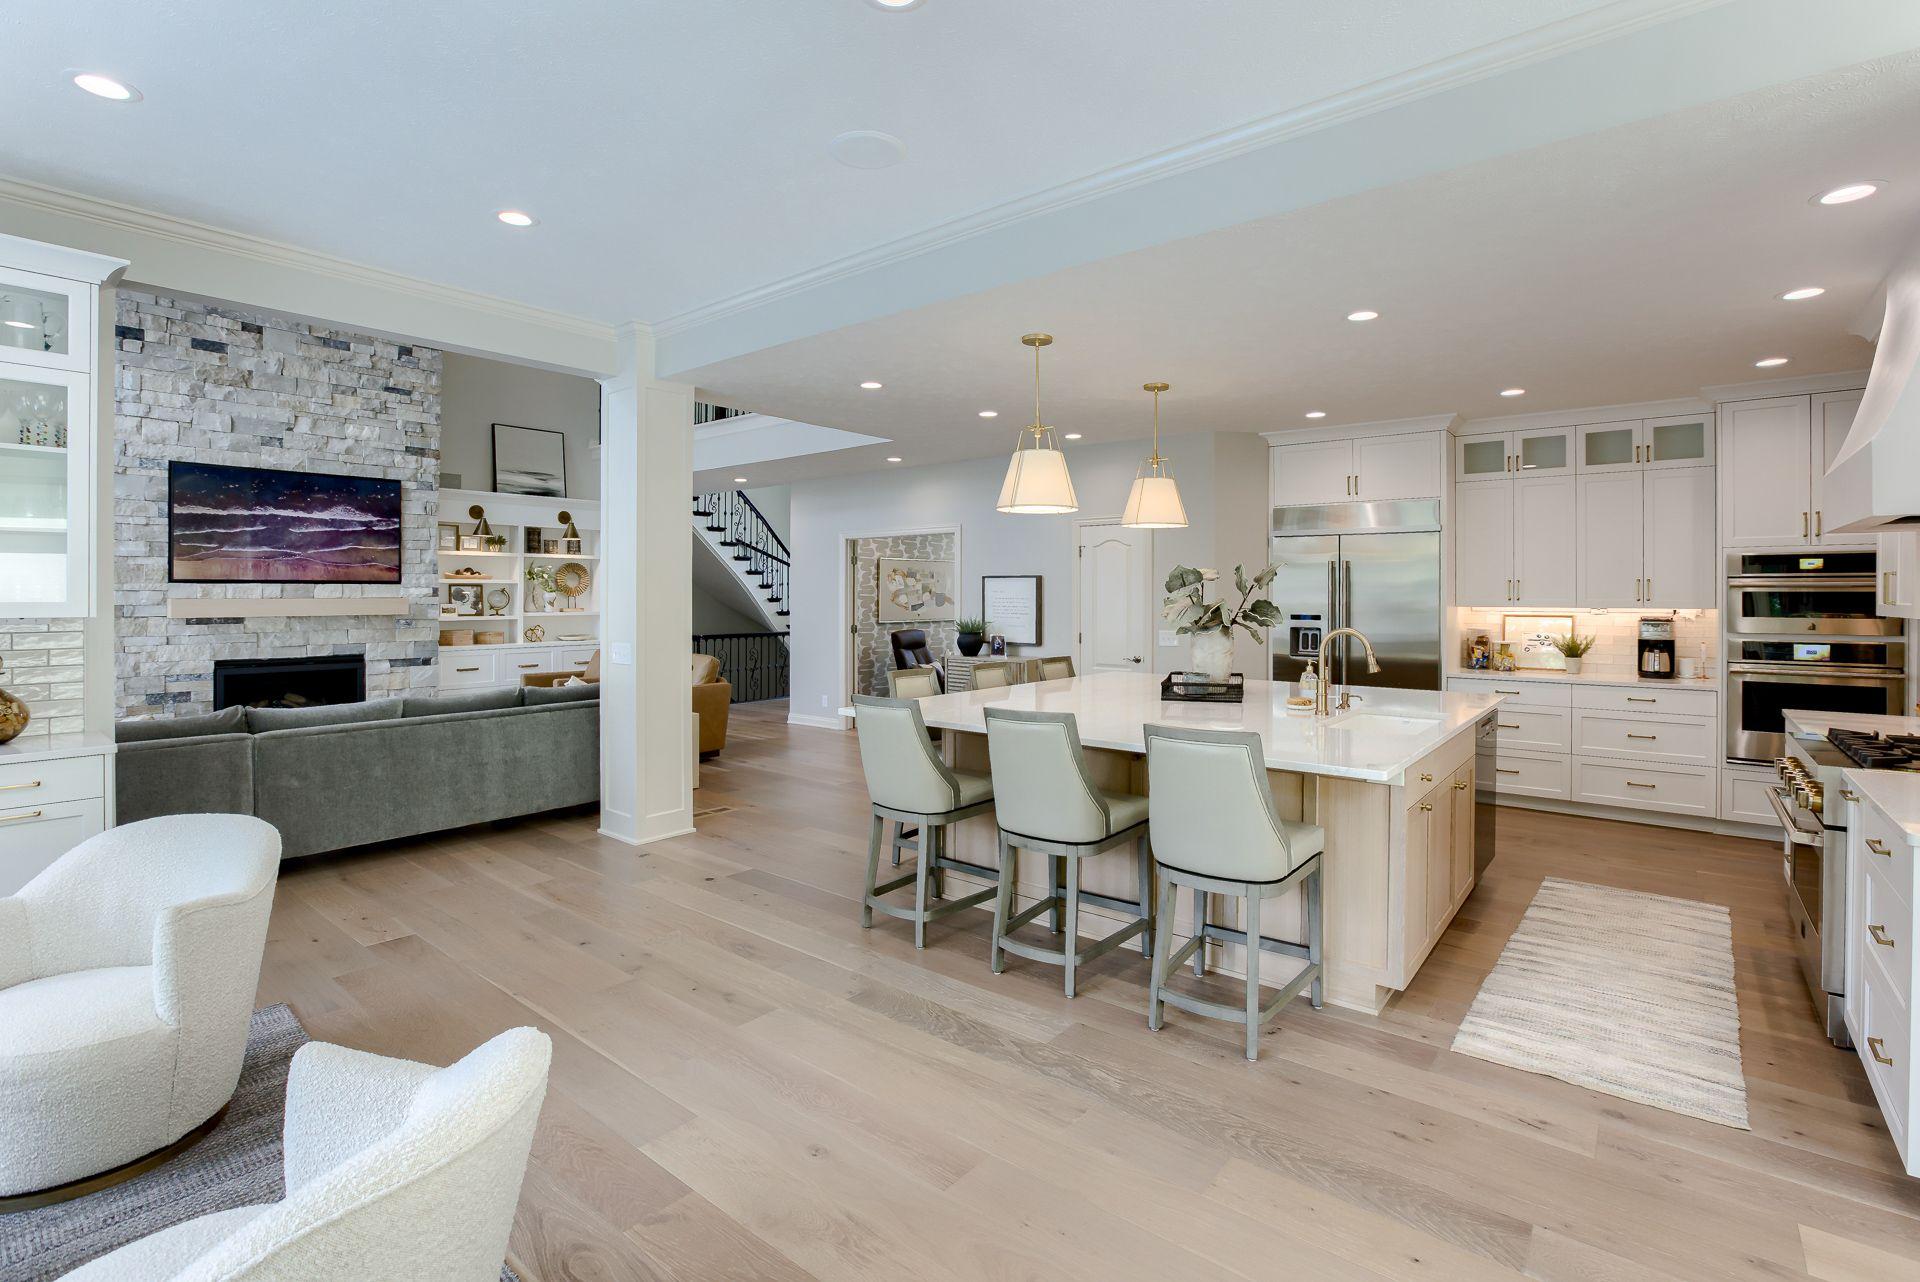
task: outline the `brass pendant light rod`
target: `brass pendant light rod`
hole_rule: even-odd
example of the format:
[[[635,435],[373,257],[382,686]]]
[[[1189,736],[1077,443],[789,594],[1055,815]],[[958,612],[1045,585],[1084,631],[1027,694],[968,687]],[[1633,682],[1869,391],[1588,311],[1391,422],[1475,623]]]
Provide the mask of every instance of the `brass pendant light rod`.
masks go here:
[[[1035,362],[1034,391],[1034,414],[1033,421],[1028,430],[1038,438],[1044,433],[1041,410],[1041,349],[1052,344],[1054,340],[1052,335],[1040,332],[1034,332],[1023,335],[1020,341],[1033,349]]]
[[[1143,389],[1153,394],[1153,428],[1151,456],[1148,461],[1157,474],[1166,460],[1160,453],[1158,443],[1159,421],[1159,397],[1160,393],[1170,390],[1170,385],[1164,381],[1143,383]]]

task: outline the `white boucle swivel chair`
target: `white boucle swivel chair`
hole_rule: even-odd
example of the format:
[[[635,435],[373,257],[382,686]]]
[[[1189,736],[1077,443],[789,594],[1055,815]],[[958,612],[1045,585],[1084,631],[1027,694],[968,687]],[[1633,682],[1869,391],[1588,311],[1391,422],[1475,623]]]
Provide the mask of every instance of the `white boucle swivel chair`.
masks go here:
[[[503,1032],[445,1070],[315,1042],[294,1056],[288,1080],[284,1143],[285,1197],[279,1202],[212,1213],[138,1240],[67,1274],[63,1282],[230,1282],[311,1282],[316,1279],[403,1279],[407,1282],[498,1282],[547,1077],[552,1042],[533,1028]]]
[[[173,1145],[209,1121],[230,1100],[239,1079],[281,853],[279,833],[269,824],[245,815],[171,815],[113,828],[74,847],[0,905],[0,1197],[17,1197],[88,1179]]]

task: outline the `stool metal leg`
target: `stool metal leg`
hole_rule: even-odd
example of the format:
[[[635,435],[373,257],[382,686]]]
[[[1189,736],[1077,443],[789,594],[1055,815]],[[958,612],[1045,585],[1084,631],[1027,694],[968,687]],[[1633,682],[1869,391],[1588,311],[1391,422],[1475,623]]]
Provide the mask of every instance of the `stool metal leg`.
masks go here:
[[[1018,853],[1003,831],[999,837],[999,878],[997,882],[990,959],[992,973],[1003,974],[1005,967],[1005,955],[1000,943],[1006,934],[1017,877]]]
[[[873,921],[873,910],[870,901],[876,889],[880,855],[886,820],[877,813],[873,815],[865,889],[862,911],[862,928],[871,928]]]
[[[1066,997],[1073,998],[1076,994],[1076,983],[1079,946],[1079,893],[1081,872],[1079,856],[1063,856],[1065,889],[1064,984]]]
[[[1173,948],[1171,923],[1174,918],[1177,889],[1170,879],[1163,878],[1158,895],[1158,920],[1161,926],[1155,937],[1155,948],[1151,970],[1148,1019],[1149,1028],[1156,1031],[1162,1026],[1164,1006],[1161,993],[1168,976]]]
[[[1141,937],[1141,950],[1143,957],[1152,958],[1156,922],[1152,902],[1152,866],[1147,835],[1144,831],[1135,839],[1140,916],[1148,923]]]
[[[1314,1009],[1321,1009],[1323,1004],[1322,958],[1323,936],[1323,909],[1321,891],[1321,871],[1317,868],[1305,881],[1304,892],[1308,917],[1309,962],[1315,968],[1310,988],[1310,1000]]]
[[[1246,938],[1246,1058],[1257,1061],[1260,1027],[1260,985],[1259,978],[1261,950],[1259,945],[1262,898],[1257,893],[1246,895],[1244,913]]]
[[[1201,941],[1193,957],[1194,975],[1199,978],[1204,978],[1206,974],[1206,952],[1205,929],[1207,922],[1208,896],[1206,891],[1196,887],[1194,891],[1194,936]]]

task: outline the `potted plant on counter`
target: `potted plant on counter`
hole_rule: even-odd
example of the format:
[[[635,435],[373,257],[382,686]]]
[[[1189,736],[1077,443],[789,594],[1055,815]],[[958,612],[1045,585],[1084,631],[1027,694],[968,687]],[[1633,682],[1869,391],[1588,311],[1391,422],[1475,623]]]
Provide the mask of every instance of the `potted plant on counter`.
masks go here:
[[[1233,657],[1232,629],[1238,626],[1258,643],[1265,645],[1264,629],[1280,622],[1280,610],[1263,595],[1276,573],[1274,566],[1263,567],[1250,581],[1241,566],[1235,566],[1235,589],[1241,593],[1238,603],[1230,607],[1222,600],[1206,601],[1206,585],[1218,579],[1214,570],[1176,566],[1166,581],[1162,617],[1175,626],[1175,632],[1192,636],[1191,661],[1193,670],[1204,674],[1211,680],[1224,681],[1230,675]]]
[[[1584,657],[1591,649],[1597,639],[1593,636],[1580,637],[1576,632],[1554,639],[1552,645],[1563,655],[1566,672],[1570,675],[1578,675],[1582,670]]]
[[[984,618],[976,617],[956,618],[956,644],[962,655],[969,657],[977,656],[984,644],[988,623]]]

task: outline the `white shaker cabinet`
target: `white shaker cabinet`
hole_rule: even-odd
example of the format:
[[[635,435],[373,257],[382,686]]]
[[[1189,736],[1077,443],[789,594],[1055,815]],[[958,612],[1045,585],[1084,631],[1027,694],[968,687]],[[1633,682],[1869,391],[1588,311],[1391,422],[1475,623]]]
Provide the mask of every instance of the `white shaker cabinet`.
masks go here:
[[[1874,534],[1827,534],[1821,495],[1826,468],[1845,440],[1861,395],[1859,390],[1772,398],[1726,404],[1720,407],[1720,496],[1722,543],[1728,548],[1813,546],[1872,547]]]
[[[1810,416],[1814,456],[1812,460],[1810,504],[1814,514],[1813,541],[1817,546],[1874,548],[1877,536],[1871,532],[1834,534],[1825,532],[1825,504],[1822,496],[1825,475],[1844,444],[1863,396],[1862,389],[1815,394],[1810,399]]]
[[[1276,445],[1270,452],[1270,495],[1274,507],[1376,500],[1435,498],[1443,492],[1446,433],[1439,431],[1422,432]]]
[[[1514,523],[1514,485],[1498,480],[1456,486],[1453,511],[1456,569],[1456,599],[1463,604],[1479,606],[1509,603],[1513,598],[1512,542]]]
[[[1523,478],[1543,479],[1556,474],[1570,474],[1574,471],[1575,429],[1568,427],[1547,427],[1461,436],[1454,443],[1455,479],[1460,482]]]
[[[1289,506],[1348,501],[1352,499],[1353,443],[1350,439],[1276,446],[1270,452],[1270,501],[1273,506]]]
[[[1578,515],[1580,534],[1578,553],[1578,603],[1582,605],[1612,605],[1644,599],[1643,538],[1643,478],[1628,463],[1627,470],[1582,474],[1578,479]]]
[[[1716,607],[1720,597],[1721,581],[1715,553],[1715,470],[1709,466],[1646,471],[1640,478],[1643,485],[1642,572],[1643,604],[1656,608],[1703,609]]]
[[[1457,601],[1466,605],[1571,606],[1576,599],[1578,537],[1575,478],[1570,475],[1516,482],[1490,481],[1456,486],[1454,509]]]
[[[1898,530],[1879,534],[1877,563],[1879,576],[1877,614],[1882,617],[1920,618],[1920,530]]]

